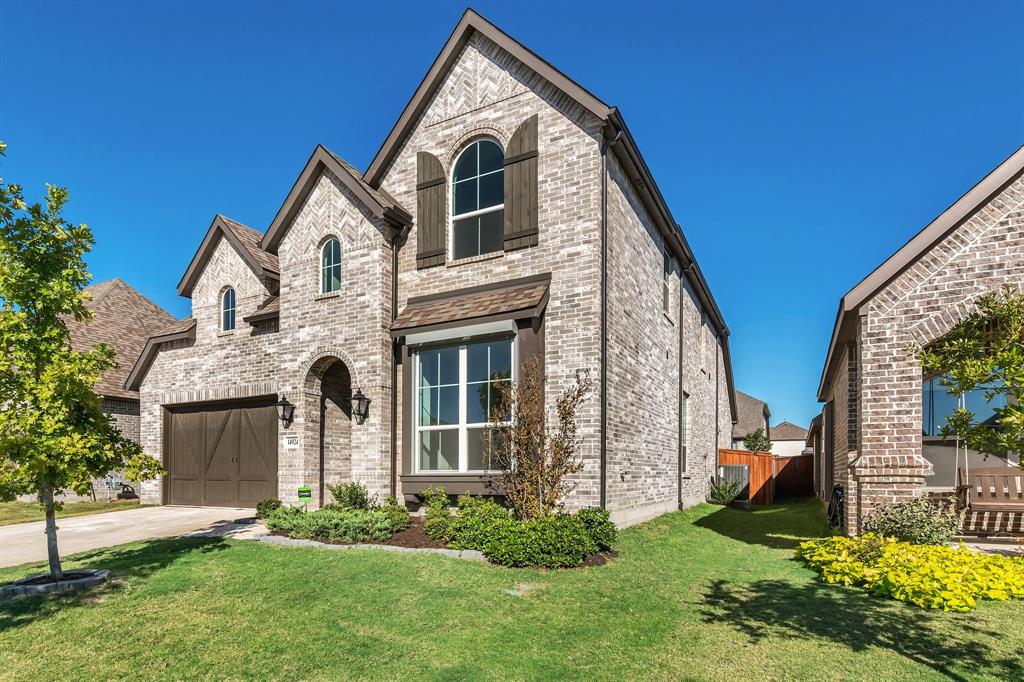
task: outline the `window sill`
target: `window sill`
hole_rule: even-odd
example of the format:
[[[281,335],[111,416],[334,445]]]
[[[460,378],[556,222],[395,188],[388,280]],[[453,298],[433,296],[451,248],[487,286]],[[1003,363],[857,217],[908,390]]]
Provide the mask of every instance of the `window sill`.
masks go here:
[[[505,253],[502,251],[493,252],[464,258],[456,260],[450,260],[446,262],[446,267],[455,267],[474,263],[483,262],[503,257]]]
[[[343,292],[337,291],[338,292],[323,293],[317,294],[313,299],[319,301],[324,300],[328,300],[340,298]]]
[[[663,310],[663,317],[673,326],[675,326],[675,321],[668,313]]]
[[[226,331],[219,331],[217,335],[218,338],[234,336],[238,328]]]

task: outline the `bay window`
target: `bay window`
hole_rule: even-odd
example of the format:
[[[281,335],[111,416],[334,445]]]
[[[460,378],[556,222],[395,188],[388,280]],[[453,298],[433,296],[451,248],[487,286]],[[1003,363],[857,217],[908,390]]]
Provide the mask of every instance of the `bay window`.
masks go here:
[[[484,472],[493,469],[484,436],[487,429],[495,424],[510,424],[511,414],[495,414],[500,389],[509,387],[514,377],[514,338],[501,338],[490,340],[424,348],[415,352],[415,399],[414,413],[416,421],[415,466],[417,472],[446,473]]]

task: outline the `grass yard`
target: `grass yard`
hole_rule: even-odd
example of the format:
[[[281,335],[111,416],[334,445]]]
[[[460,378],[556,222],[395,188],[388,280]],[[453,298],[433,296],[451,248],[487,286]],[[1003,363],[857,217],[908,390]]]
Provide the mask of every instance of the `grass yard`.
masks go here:
[[[138,499],[134,500],[122,500],[111,502],[104,500],[66,503],[61,511],[57,512],[57,518],[102,513],[124,509],[131,509],[140,507]],[[45,520],[45,515],[42,506],[35,502],[16,502],[0,503],[0,526],[21,523]]]
[[[799,540],[825,533],[817,501],[799,501],[750,512],[707,506],[670,514],[620,534],[620,557],[603,567],[560,571],[513,570],[454,559],[368,550],[336,552],[273,547],[252,542],[194,538],[152,541],[83,554],[66,563],[114,569],[115,584],[83,596],[0,603],[0,679],[105,678],[219,679],[223,678],[499,680],[518,679],[652,679],[656,680],[873,679],[1024,679],[1024,602],[984,603],[970,615],[932,612],[816,582],[812,573],[790,558]],[[33,568],[0,569],[0,582],[26,575]]]

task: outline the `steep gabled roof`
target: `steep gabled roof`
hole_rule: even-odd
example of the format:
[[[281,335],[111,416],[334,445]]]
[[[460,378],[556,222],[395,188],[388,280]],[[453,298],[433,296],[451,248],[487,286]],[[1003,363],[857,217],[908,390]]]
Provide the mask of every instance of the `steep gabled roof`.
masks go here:
[[[766,427],[771,414],[770,410],[766,402],[749,395],[740,391],[736,391],[737,411],[735,415],[733,430],[733,439],[741,439],[757,429]]]
[[[354,194],[375,217],[398,227],[411,225],[413,216],[385,191],[370,186],[353,166],[321,145],[318,145],[300,174],[261,241],[261,248],[275,254],[279,244],[324,170],[329,170]]]
[[[721,335],[724,361],[732,416],[736,419],[737,407],[728,337],[729,330],[688,243],[672,214],[620,112],[602,101],[559,70],[471,9],[467,9],[408,103],[363,176],[370,187],[380,188],[388,168],[425,109],[474,31],[486,37],[571,98],[605,124],[604,134],[612,153],[616,156],[664,238],[668,247],[682,264],[684,272]]]
[[[94,344],[102,343],[114,349],[118,366],[105,372],[95,387],[96,393],[107,397],[137,399],[137,392],[125,389],[124,384],[135,360],[151,335],[175,321],[172,315],[119,278],[115,278],[86,288],[92,299],[85,305],[93,314],[93,319],[87,323],[69,319],[65,320],[70,334],[72,347],[77,351],[89,351]]]
[[[840,356],[836,351],[838,345],[852,339],[854,322],[862,305],[868,301],[880,290],[886,286],[994,198],[1000,192],[1024,173],[1024,146],[1022,146],[970,190],[937,217],[888,259],[874,270],[841,298],[818,388],[818,400],[825,402],[828,382],[835,364]]]
[[[178,293],[189,298],[205,266],[214,252],[221,239],[226,239],[258,278],[262,279],[268,277],[275,279],[279,277],[279,269],[277,256],[262,249],[260,243],[263,235],[258,231],[219,214],[215,217],[202,242],[178,285]]]

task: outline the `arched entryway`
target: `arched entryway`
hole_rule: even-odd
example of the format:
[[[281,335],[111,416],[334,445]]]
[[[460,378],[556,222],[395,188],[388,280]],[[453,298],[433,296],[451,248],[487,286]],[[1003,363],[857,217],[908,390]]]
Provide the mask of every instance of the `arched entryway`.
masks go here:
[[[322,505],[329,496],[325,484],[352,481],[352,377],[344,361],[334,356],[327,356],[316,360],[308,370],[305,382],[305,412],[309,417],[305,435],[306,441],[307,471],[314,471],[318,473],[315,492],[317,505]]]

